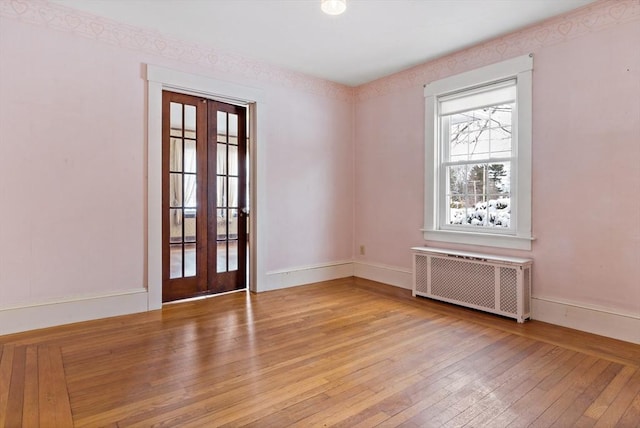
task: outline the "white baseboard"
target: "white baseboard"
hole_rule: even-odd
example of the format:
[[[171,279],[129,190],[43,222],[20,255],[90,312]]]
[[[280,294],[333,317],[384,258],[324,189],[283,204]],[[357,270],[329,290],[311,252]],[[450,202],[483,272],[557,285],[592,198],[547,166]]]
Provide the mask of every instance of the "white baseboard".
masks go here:
[[[131,290],[116,294],[78,298],[71,300],[51,302],[15,308],[0,309],[0,335],[22,332],[30,330],[115,316],[148,311],[147,290],[143,288]]]
[[[298,286],[318,282],[349,277],[354,275],[352,261],[338,261],[324,264],[300,267],[283,270],[273,271],[267,272],[266,276],[267,282],[263,285],[258,287],[260,292]]]
[[[148,311],[148,294],[146,289],[136,289],[116,294],[90,297],[12,308],[0,309],[0,335],[8,334],[72,323]],[[573,302],[566,302],[540,297],[532,297],[532,318],[541,321],[634,343],[640,344],[640,315],[619,313],[603,308],[589,307]],[[355,276],[407,289],[412,289],[412,272],[407,269],[378,264],[347,261],[342,261],[318,265],[268,272],[266,286],[260,288],[260,292]]]
[[[554,299],[539,297],[532,297],[532,319],[621,340],[633,343],[640,344],[640,314],[627,314],[605,308],[593,307],[588,307],[582,304],[574,302],[564,302]],[[412,273],[410,269],[406,269],[378,264],[353,261],[353,275],[359,277],[407,289],[412,289]]]
[[[617,313],[606,309],[589,307],[573,302],[563,302],[546,298],[532,297],[532,318],[537,320],[570,328],[613,338],[633,343],[640,344],[640,315]]]
[[[385,265],[373,263],[368,263],[355,261],[353,264],[354,266],[354,276],[391,285],[402,288],[408,289],[412,289],[412,272],[410,269],[406,269]]]
[[[61,301],[50,302],[20,307],[0,309],[0,335],[15,333],[78,322],[149,311],[148,293],[146,289],[136,289],[116,294],[99,296],[83,297]],[[353,264],[350,260],[302,267],[278,271],[268,272],[266,284],[259,287],[259,291],[265,291],[291,287],[353,276]]]

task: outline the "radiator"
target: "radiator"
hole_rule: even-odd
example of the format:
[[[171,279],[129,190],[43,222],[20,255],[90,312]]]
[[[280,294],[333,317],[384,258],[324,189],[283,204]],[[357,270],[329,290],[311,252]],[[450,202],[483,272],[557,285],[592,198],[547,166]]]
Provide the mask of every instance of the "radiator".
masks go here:
[[[413,296],[422,296],[514,318],[520,323],[530,318],[531,306],[531,275],[532,259],[507,257],[427,247],[414,247],[413,252]]]

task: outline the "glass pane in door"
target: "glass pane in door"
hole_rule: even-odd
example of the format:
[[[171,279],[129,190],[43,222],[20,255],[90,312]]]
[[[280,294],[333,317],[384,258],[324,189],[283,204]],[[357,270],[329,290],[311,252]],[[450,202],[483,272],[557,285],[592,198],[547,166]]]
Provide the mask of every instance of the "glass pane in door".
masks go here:
[[[228,165],[229,171],[229,175],[232,175],[237,176],[238,174],[238,147],[233,145],[229,145]]]
[[[182,209],[169,209],[169,224],[170,244],[179,243],[183,242],[183,238],[182,221],[183,221],[182,214]]]
[[[196,166],[197,162],[196,151],[196,140],[187,139],[185,142],[185,147],[184,154],[185,158],[184,163],[184,168],[185,172],[190,173],[196,173]]]
[[[170,245],[170,278],[173,279],[182,277],[182,267],[183,263],[182,262],[183,258],[182,249],[182,244],[178,244],[176,245]]]
[[[170,105],[170,135],[173,136],[182,137],[183,123],[183,115],[182,113],[183,109],[183,105],[179,103],[171,102]]]
[[[217,237],[216,235],[217,243],[217,272],[227,272],[226,253],[226,241],[228,237],[228,226],[227,209],[217,209]]]
[[[238,240],[228,241],[228,267],[229,271],[233,271],[238,269]]]
[[[196,106],[182,103],[170,102],[170,126],[168,187],[169,211],[169,248],[170,270],[169,277],[173,279],[196,276],[196,254],[197,250],[196,227],[197,202],[196,185],[197,178],[196,163]]]
[[[170,171],[181,172],[182,170],[182,138],[170,138],[170,151],[169,156],[170,154],[169,169]]]
[[[232,224],[232,219],[229,215],[228,207],[231,202],[232,195],[233,190],[229,182],[229,175],[233,166],[230,162],[229,156],[233,156],[231,149],[232,145],[231,129],[235,128],[237,134],[237,115],[224,112],[218,110],[217,115],[217,193],[216,198],[218,218],[217,223],[217,249],[216,264],[218,273],[229,271],[228,258],[228,240],[230,236]]]
[[[237,138],[238,136],[238,115],[229,113],[228,116],[229,121],[228,126],[229,145],[230,144],[238,144]]]
[[[184,105],[184,112],[185,116],[184,121],[185,125],[184,136],[187,138],[191,138],[196,139],[196,107],[192,105]]]
[[[196,244],[184,244],[184,277],[192,277],[196,275]]]
[[[217,113],[217,141],[223,143],[227,143],[227,113],[219,111]]]

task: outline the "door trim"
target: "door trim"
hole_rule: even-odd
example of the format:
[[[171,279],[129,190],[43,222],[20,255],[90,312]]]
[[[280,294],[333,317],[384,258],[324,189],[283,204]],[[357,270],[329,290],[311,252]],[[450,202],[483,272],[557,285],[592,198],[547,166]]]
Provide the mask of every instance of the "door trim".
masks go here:
[[[248,108],[250,121],[249,144],[251,168],[250,181],[250,202],[251,212],[249,218],[251,230],[249,248],[250,267],[249,278],[249,290],[253,292],[263,291],[263,284],[267,284],[264,257],[266,247],[264,217],[266,207],[265,176],[265,164],[266,140],[265,136],[266,98],[262,90],[206,77],[178,71],[158,66],[147,64],[146,69],[148,114],[147,121],[147,205],[146,256],[147,262],[145,279],[148,295],[148,310],[160,309],[162,305],[162,136],[162,91],[166,90],[209,98],[227,103],[242,105]]]

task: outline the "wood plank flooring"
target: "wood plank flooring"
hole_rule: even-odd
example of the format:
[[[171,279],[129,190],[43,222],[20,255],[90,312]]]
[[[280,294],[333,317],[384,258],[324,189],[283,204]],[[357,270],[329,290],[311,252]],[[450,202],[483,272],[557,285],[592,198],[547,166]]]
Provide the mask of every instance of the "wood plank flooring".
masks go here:
[[[288,427],[434,427],[640,427],[640,346],[533,321],[522,324],[499,317],[410,296],[410,292],[364,280],[351,278],[254,295],[242,292],[166,306],[160,311],[95,321],[0,337],[0,427],[137,427],[160,426],[201,427],[223,426]]]

